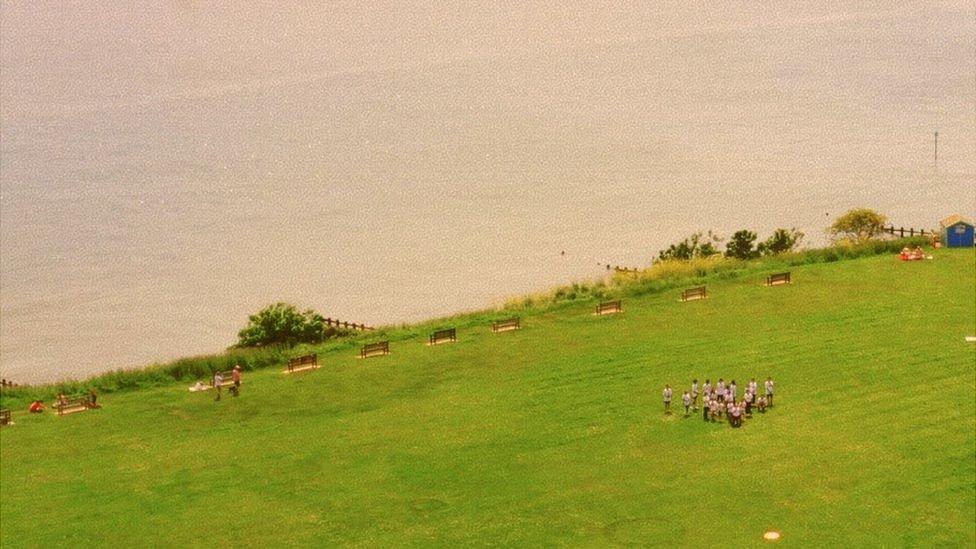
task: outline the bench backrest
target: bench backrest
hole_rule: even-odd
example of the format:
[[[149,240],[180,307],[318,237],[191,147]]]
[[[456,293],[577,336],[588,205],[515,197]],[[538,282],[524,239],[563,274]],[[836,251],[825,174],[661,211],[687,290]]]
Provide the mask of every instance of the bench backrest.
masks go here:
[[[310,354],[290,359],[288,365],[289,369],[300,366],[311,365],[317,365],[317,354]]]
[[[613,301],[601,303],[597,306],[597,312],[598,314],[606,312],[615,311],[621,311],[621,301],[617,300]]]
[[[520,321],[519,317],[515,317],[503,320],[493,323],[492,327],[493,331],[498,331],[503,329],[512,328],[516,328],[520,327]]]
[[[369,344],[363,346],[361,352],[361,356],[365,357],[371,355],[379,353],[385,354],[389,354],[389,340],[385,341]]]
[[[703,298],[707,296],[707,291],[705,286],[698,287],[689,289],[683,291],[682,296],[682,300],[687,300],[691,298]]]
[[[11,413],[9,409],[0,409],[0,425],[5,425],[10,423],[11,417]]]
[[[66,398],[57,402],[56,407],[60,415],[66,409],[79,407],[88,408],[91,404],[90,396],[82,396],[80,397]]]
[[[232,383],[233,377],[232,378],[233,372],[232,370],[229,371],[219,372],[222,377],[222,384],[227,384]],[[215,380],[217,373],[215,373],[212,378],[212,385]]]
[[[791,272],[784,272],[770,275],[767,278],[767,284],[770,285],[781,283],[791,283]]]
[[[433,332],[430,336],[430,343],[435,343],[439,341],[447,340],[454,341],[456,340],[456,328],[450,328]]]

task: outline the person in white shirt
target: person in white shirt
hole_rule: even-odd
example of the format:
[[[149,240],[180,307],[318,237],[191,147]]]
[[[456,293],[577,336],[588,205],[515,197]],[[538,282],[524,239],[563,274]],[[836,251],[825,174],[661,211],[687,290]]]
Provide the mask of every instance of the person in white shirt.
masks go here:
[[[666,386],[662,394],[663,395],[663,399],[665,411],[666,414],[670,414],[670,408],[672,397],[673,392],[669,385]]]
[[[749,382],[748,386],[748,390],[755,395],[757,391],[757,383],[753,377]]]
[[[731,398],[733,402],[736,400],[737,394],[737,386],[735,380],[732,380],[729,385],[729,390],[731,394]]]
[[[768,377],[764,384],[767,402],[769,407],[773,407],[773,401],[774,383],[771,377]]]
[[[221,399],[221,393],[223,380],[223,376],[221,372],[216,372],[213,377],[213,384],[216,390],[216,395],[215,400],[218,401]]]
[[[691,394],[693,410],[697,410],[698,401],[699,393],[699,388],[698,384],[697,379],[694,379],[692,385],[691,390]]]
[[[689,416],[691,407],[692,399],[690,393],[687,391],[685,391],[682,397],[683,402],[685,409],[685,417]]]

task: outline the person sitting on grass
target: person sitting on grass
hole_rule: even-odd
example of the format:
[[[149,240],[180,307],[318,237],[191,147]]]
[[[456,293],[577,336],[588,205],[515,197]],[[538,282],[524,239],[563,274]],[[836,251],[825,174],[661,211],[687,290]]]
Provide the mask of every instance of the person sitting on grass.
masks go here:
[[[29,407],[29,413],[42,413],[44,409],[44,405],[42,401],[38,400],[34,400]]]
[[[688,417],[690,415],[691,403],[692,401],[690,393],[687,391],[685,391],[682,397],[683,402],[685,409],[685,417]]]
[[[911,258],[913,260],[924,260],[925,256],[924,252],[920,246],[916,246],[916,248],[912,251]]]
[[[663,398],[665,414],[669,414],[671,413],[670,409],[673,391],[667,383],[666,386],[662,394]]]
[[[906,245],[901,251],[900,255],[900,259],[903,261],[907,261],[911,259],[911,250]]]
[[[759,396],[757,402],[757,406],[759,409],[760,413],[765,413],[767,408],[767,401],[765,396]]]

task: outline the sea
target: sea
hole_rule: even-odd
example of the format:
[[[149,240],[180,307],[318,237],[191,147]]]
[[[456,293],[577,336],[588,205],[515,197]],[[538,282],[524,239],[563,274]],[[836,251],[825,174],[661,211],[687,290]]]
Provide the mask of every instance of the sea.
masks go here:
[[[0,375],[17,383],[52,382],[223,350],[234,343],[249,314],[280,300],[335,318],[371,325],[399,324],[498,306],[513,296],[606,275],[606,266],[646,267],[662,248],[697,231],[755,230],[763,238],[780,226],[805,232],[804,246],[823,246],[831,220],[852,207],[874,207],[898,226],[932,229],[950,213],[976,218],[976,11],[970,1],[683,2],[393,2],[1,1],[0,6]]]

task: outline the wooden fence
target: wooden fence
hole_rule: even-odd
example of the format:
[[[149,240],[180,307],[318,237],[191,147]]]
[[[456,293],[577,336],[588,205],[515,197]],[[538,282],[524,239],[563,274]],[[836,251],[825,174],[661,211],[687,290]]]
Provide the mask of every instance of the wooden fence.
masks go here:
[[[938,232],[931,230],[909,228],[907,229],[903,227],[895,228],[893,225],[888,227],[883,227],[882,231],[893,236],[897,234],[900,238],[904,238],[906,236],[912,237],[917,236],[939,236]]]
[[[5,379],[0,379],[0,388],[16,387],[21,386],[17,384]]]
[[[363,331],[370,331],[375,329],[373,327],[369,327],[363,324],[352,323],[345,321],[341,321],[337,319],[326,318],[325,321],[327,326],[332,327],[356,330]]]

